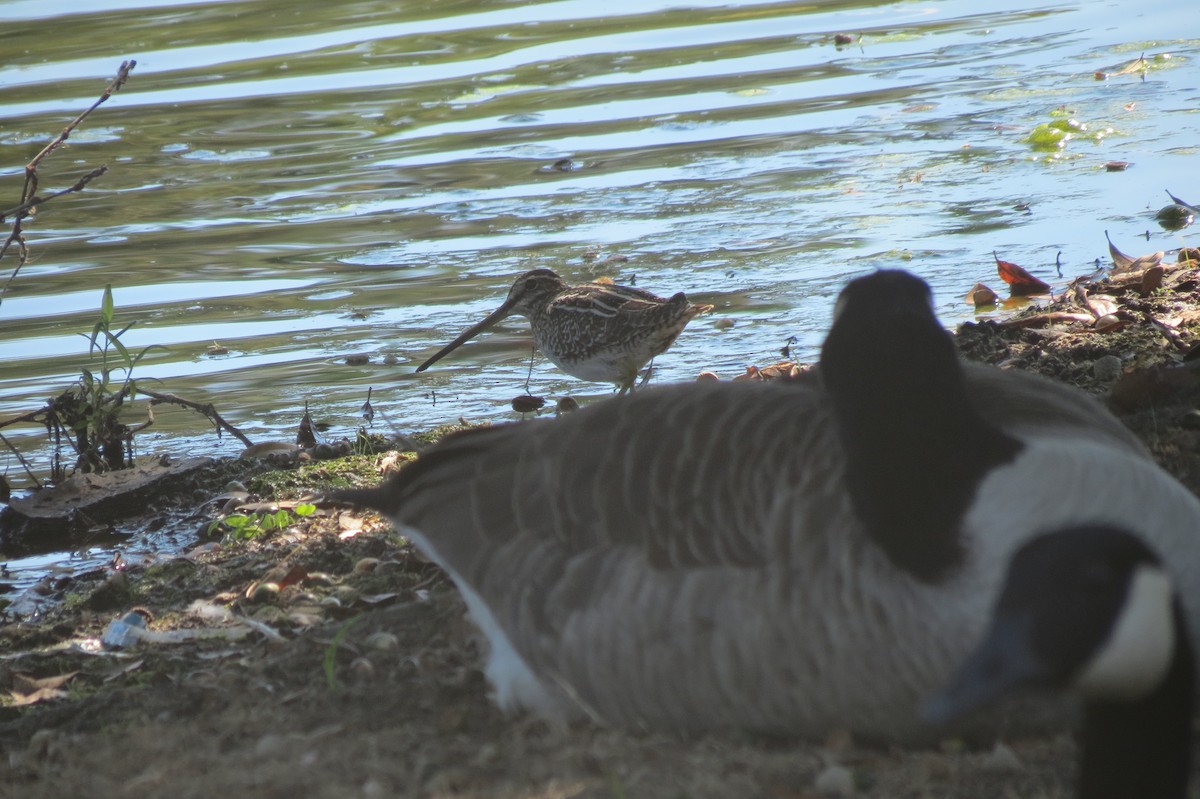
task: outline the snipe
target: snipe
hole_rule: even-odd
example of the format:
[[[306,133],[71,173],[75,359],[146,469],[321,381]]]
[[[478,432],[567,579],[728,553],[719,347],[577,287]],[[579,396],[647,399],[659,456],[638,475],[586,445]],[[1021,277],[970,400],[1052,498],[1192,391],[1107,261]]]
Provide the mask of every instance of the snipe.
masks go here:
[[[535,269],[518,277],[503,304],[484,319],[469,328],[419,366],[416,371],[423,371],[470,339],[512,314],[526,316],[530,321],[535,346],[562,371],[584,380],[615,383],[622,394],[632,389],[641,368],[669,347],[694,316],[712,310],[713,306],[691,304],[682,291],[667,299],[638,288],[600,283],[571,286],[550,269]]]

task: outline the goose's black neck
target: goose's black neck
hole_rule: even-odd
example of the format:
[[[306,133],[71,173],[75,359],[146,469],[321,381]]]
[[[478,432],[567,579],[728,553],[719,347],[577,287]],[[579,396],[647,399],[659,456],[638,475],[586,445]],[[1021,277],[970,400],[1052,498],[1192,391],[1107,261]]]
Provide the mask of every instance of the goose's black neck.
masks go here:
[[[1092,702],[1085,707],[1081,743],[1078,799],[1185,799],[1190,774],[1192,737],[1192,717],[1195,707],[1195,664],[1187,627],[1177,601],[1174,621],[1176,640],[1175,656],[1165,679],[1151,694],[1135,702]]]
[[[846,478],[854,507],[869,533],[897,566],[928,582],[941,578],[961,561],[963,552],[958,529],[982,479],[992,469],[1015,458],[1021,444],[984,420],[972,406],[967,395],[964,373],[949,334],[940,326],[931,307],[928,287],[916,277],[900,271],[882,271],[851,282],[839,299],[839,312],[822,351],[820,371],[830,396],[837,431],[847,457]]]

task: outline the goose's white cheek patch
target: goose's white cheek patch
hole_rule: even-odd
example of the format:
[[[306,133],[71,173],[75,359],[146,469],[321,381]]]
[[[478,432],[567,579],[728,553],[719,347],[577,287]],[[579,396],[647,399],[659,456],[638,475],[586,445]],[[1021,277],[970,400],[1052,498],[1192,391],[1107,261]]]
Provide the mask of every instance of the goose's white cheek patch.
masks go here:
[[[1085,665],[1076,681],[1076,687],[1088,698],[1107,700],[1134,700],[1147,694],[1162,682],[1170,665],[1176,643],[1170,579],[1161,569],[1142,565],[1133,575],[1125,601],[1108,637]]]

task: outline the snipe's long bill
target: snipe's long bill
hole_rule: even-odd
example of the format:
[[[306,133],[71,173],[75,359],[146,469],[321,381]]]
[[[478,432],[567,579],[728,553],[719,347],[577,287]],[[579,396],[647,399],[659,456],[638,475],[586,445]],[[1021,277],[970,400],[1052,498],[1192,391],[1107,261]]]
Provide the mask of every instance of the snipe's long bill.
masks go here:
[[[622,394],[632,389],[640,369],[670,346],[694,316],[714,309],[711,305],[692,305],[682,291],[665,299],[638,288],[598,283],[570,286],[550,269],[535,269],[517,278],[502,305],[482,320],[469,328],[419,366],[416,371],[423,371],[466,342],[510,315],[521,315],[529,319],[536,348],[561,370],[583,380],[615,383]]]

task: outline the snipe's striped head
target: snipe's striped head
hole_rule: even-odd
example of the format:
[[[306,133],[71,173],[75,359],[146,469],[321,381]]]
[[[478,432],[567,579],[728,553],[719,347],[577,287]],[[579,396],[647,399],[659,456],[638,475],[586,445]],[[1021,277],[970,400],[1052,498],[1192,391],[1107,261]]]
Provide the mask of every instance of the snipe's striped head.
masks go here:
[[[568,288],[567,284],[554,271],[547,269],[534,269],[522,275],[514,282],[504,303],[485,318],[467,329],[451,342],[421,364],[415,371],[422,372],[466,342],[513,314],[532,317],[535,309],[546,304],[555,296]]]
[[[568,284],[556,273],[550,269],[540,268],[525,273],[518,277],[512,286],[504,303],[494,314],[506,311],[505,316],[514,314],[532,317],[553,298],[568,288]]]

